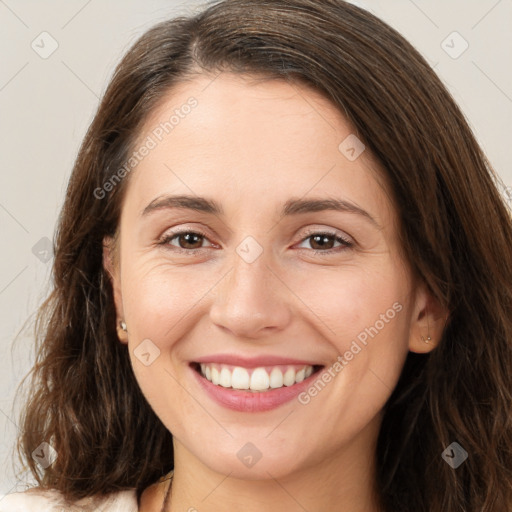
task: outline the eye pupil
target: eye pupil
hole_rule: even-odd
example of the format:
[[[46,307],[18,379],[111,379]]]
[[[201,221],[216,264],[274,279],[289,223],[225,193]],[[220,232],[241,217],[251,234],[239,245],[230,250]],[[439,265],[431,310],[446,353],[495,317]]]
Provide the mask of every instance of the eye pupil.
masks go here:
[[[190,240],[196,238],[196,242],[197,244],[197,240],[201,240],[202,239],[202,235],[194,233],[184,233],[179,236],[180,243],[180,247],[185,248],[190,248],[188,247],[183,247],[183,245],[181,242],[181,240],[185,239],[185,243],[193,246],[194,242]]]
[[[325,234],[321,234],[319,235],[315,235],[312,237],[313,243],[311,244],[314,249],[318,248],[323,249],[328,248],[326,249],[332,248],[334,242],[332,239],[334,238],[330,235]],[[314,247],[315,244],[319,244],[319,247]],[[329,239],[331,239],[331,243],[329,245]]]

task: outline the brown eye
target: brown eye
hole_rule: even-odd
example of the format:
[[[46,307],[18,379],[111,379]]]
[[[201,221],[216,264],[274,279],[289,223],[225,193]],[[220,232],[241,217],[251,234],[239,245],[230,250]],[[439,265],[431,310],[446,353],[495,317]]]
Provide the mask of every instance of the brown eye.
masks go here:
[[[164,236],[158,244],[176,251],[186,253],[194,253],[205,248],[203,245],[204,240],[208,240],[206,236],[202,233],[193,231],[182,231],[178,232],[170,233]],[[178,243],[171,243],[175,241]]]
[[[197,233],[191,232],[181,233],[172,238],[177,238],[180,247],[186,249],[195,249],[200,248],[202,240],[203,240],[203,236]]]
[[[335,241],[334,237],[330,235],[319,234],[317,235],[310,236],[311,240],[311,245],[313,249],[330,249],[334,246]]]
[[[310,248],[316,252],[323,252],[328,253],[337,252],[354,246],[353,242],[335,233],[326,232],[326,233],[319,232],[317,233],[313,233],[304,238],[301,243],[309,241]],[[334,247],[334,243],[339,243],[339,247]]]

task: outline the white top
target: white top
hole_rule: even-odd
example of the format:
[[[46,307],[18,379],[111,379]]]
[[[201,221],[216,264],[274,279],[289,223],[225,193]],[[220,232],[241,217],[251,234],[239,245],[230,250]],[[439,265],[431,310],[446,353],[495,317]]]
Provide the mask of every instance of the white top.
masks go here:
[[[0,496],[0,512],[137,512],[138,510],[135,488],[112,493],[102,498],[96,497],[90,497],[71,503],[65,500],[61,493],[57,489],[45,490],[34,488],[26,491],[11,493],[4,496]]]

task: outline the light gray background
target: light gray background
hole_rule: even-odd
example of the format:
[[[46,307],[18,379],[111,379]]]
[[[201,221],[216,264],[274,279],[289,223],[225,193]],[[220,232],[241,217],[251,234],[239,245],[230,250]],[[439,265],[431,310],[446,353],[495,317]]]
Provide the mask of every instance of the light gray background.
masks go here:
[[[79,145],[115,65],[123,53],[140,34],[156,22],[183,13],[194,13],[201,4],[195,1],[183,2],[168,0],[51,0],[43,2],[34,0],[0,0],[0,44],[2,49],[0,71],[0,229],[2,240],[0,260],[0,495],[23,489],[25,483],[14,479],[13,462],[17,408],[13,409],[14,390],[33,362],[33,341],[29,330],[13,340],[25,322],[30,320],[49,290],[51,254],[45,255],[44,237],[51,239],[67,182]],[[399,30],[427,58],[460,105],[492,164],[504,181],[503,196],[509,203],[512,196],[512,167],[510,121],[512,117],[512,0],[353,0],[357,4],[367,8]],[[51,48],[49,36],[39,36],[46,30],[59,45],[54,53],[44,60],[32,47],[32,42],[42,50]],[[465,47],[464,39],[469,46],[458,58],[452,58]],[[463,37],[450,36],[455,30]],[[36,256],[33,251],[34,246],[40,250]]]

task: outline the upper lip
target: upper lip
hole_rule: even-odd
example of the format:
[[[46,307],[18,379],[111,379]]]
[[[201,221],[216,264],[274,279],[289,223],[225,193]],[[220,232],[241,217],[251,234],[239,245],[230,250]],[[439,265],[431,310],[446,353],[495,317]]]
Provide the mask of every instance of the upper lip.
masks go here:
[[[263,355],[255,357],[238,356],[231,354],[215,354],[201,357],[195,360],[196,363],[209,363],[224,364],[249,368],[253,368],[278,365],[300,365],[319,366],[320,364],[315,362],[296,359],[274,355]]]

